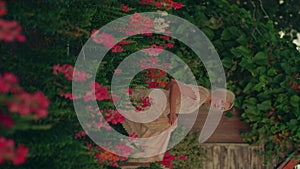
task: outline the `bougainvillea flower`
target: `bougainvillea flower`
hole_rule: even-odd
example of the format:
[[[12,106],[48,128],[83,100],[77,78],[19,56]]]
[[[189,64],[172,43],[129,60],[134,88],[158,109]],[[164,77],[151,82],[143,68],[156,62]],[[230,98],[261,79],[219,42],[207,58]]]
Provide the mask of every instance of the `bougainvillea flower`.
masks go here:
[[[18,146],[15,150],[15,144],[14,140],[3,138],[5,137],[0,137],[0,164],[4,162],[5,160],[8,161],[12,161],[14,165],[18,165],[22,164],[26,161],[26,157],[29,151],[29,149],[22,145],[18,145]]]
[[[112,48],[114,45],[115,41],[114,37],[110,34],[106,33],[102,33],[100,34],[99,30],[93,30],[92,33],[91,37],[94,42],[98,44],[101,44],[109,48]]]
[[[173,168],[173,164],[171,163],[175,158],[175,156],[169,154],[171,153],[167,152],[169,151],[165,152],[164,157],[162,161],[162,164],[167,167],[171,169]]]
[[[118,45],[117,45],[113,47],[112,50],[113,53],[118,53],[123,52],[123,50],[122,46]]]
[[[22,164],[26,161],[26,157],[29,151],[30,150],[22,145],[19,145],[17,148],[16,153],[15,151],[15,155],[13,159],[13,161],[12,159],[14,165],[18,165]]]
[[[182,3],[174,3],[172,7],[176,10],[181,9],[183,7]]]
[[[110,111],[108,115],[106,117],[106,121],[109,122],[110,122],[115,125],[116,124],[117,124],[124,121],[125,119],[125,117],[120,114],[119,111],[115,110],[116,111]]]
[[[122,11],[127,13],[129,11],[129,7],[125,5],[122,7]]]
[[[16,41],[23,42],[25,41],[25,35],[24,37],[21,33],[22,28],[18,23],[17,21],[8,21],[1,19],[0,20],[0,41],[2,40],[6,42],[12,42],[16,40]]]
[[[1,16],[5,15],[7,11],[6,6],[4,1],[0,0],[0,16]]]
[[[0,125],[2,125],[6,128],[12,128],[10,127],[14,126],[14,122],[11,116],[6,114],[4,114],[0,112]]]

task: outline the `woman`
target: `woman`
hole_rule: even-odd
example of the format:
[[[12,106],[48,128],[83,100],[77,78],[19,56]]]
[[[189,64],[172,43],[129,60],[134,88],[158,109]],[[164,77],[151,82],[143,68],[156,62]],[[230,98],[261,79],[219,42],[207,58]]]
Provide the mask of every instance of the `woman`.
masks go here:
[[[129,162],[150,162],[161,161],[163,158],[163,154],[166,150],[168,145],[171,133],[177,126],[176,122],[177,114],[185,114],[192,113],[199,110],[199,107],[204,103],[210,103],[212,107],[226,111],[232,107],[234,99],[234,94],[226,90],[215,90],[215,96],[225,91],[226,92],[226,100],[223,100],[217,97],[217,99],[211,99],[211,94],[208,89],[201,86],[188,85],[172,79],[168,84],[165,89],[140,89],[133,92],[132,97],[135,98],[142,98],[146,96],[155,97],[151,104],[155,108],[151,111],[155,111],[161,113],[159,117],[152,121],[147,123],[139,123],[126,119],[122,124],[128,133],[137,135],[138,138],[151,138],[151,140],[145,141],[142,140],[135,143],[135,147],[137,147],[137,152],[132,155],[133,159],[130,159]],[[165,97],[167,98],[166,102],[163,101]]]

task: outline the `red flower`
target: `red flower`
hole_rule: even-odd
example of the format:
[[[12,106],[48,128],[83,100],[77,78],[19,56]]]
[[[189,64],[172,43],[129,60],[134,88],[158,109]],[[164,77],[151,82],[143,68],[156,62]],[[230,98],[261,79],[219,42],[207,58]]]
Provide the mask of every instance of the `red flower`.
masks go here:
[[[6,42],[14,42],[12,41],[16,40],[20,42],[24,42],[25,41],[25,37],[22,35],[21,34],[22,27],[19,25],[17,21],[8,21],[1,19],[0,20],[0,41],[2,40]]]
[[[173,166],[171,162],[175,159],[175,156],[169,154],[168,150],[167,153],[166,151],[163,159],[162,162],[163,165],[171,169],[173,168]]]
[[[185,159],[186,161],[186,157],[184,155],[180,155],[182,156],[179,156],[179,159],[184,161]]]
[[[128,88],[125,92],[130,95],[132,95],[132,88]]]
[[[6,72],[1,76],[0,74],[0,92],[2,93],[6,93],[10,91],[13,92],[17,91],[19,87],[18,86],[18,80],[16,76],[14,74]]]
[[[19,145],[15,151],[15,144],[13,140],[7,139],[3,137],[0,137],[0,164],[4,162],[5,160],[10,161],[12,161],[14,165],[18,165],[22,164],[26,161],[26,157],[29,151],[30,150],[22,145]]]
[[[142,100],[142,108],[144,108],[151,105],[150,100],[151,100],[150,97],[146,96],[148,97],[146,97],[143,99]]]
[[[85,131],[81,131],[77,133],[76,133],[74,137],[75,139],[83,137],[87,135]]]
[[[113,53],[119,53],[123,51],[123,50],[122,46],[118,45],[117,45],[113,47],[112,50]]]
[[[113,124],[117,124],[124,121],[125,119],[125,117],[120,114],[119,111],[115,110],[116,111],[109,111],[111,112],[107,115],[106,120],[107,122],[111,122]]]
[[[91,90],[92,91],[87,91],[84,97],[84,99],[85,101],[94,100],[100,101],[108,99],[110,99],[109,94],[107,87],[102,87],[99,83],[95,82],[92,82],[90,86]]]
[[[171,43],[168,43],[168,45],[167,43],[165,47],[169,48],[173,48],[175,46]]]
[[[117,154],[123,156],[127,157],[131,154],[132,148],[131,148],[124,144],[120,144],[115,146],[116,152]]]
[[[114,70],[114,74],[118,74],[122,73],[122,69],[118,68]]]
[[[125,5],[122,7],[122,11],[127,13],[129,11],[129,7]]]
[[[74,100],[79,99],[79,97],[77,96],[73,96],[73,94],[69,92],[65,93],[62,93],[59,95],[67,99]]]
[[[160,85],[159,84],[158,82],[146,82],[148,83],[148,87],[151,88],[156,88]]]
[[[3,79],[7,82],[11,84],[17,84],[18,83],[18,79],[17,78],[14,74],[7,72],[3,74]]]
[[[15,153],[15,155],[13,159],[13,163],[14,165],[18,165],[22,164],[26,161],[26,157],[29,151],[30,150],[22,145],[19,145]]]
[[[182,8],[183,7],[182,3],[174,3],[173,6],[174,9],[177,10]]]
[[[6,128],[12,128],[10,127],[14,126],[14,122],[12,118],[11,117],[11,116],[3,114],[0,112],[0,126],[1,124]]]
[[[0,0],[0,16],[1,16],[5,15],[7,11],[6,6],[4,1]]]
[[[105,33],[103,33],[99,34],[99,30],[93,30],[92,33],[91,37],[94,42],[98,44],[102,44],[107,47],[110,48],[114,46],[115,39],[114,38],[112,35]]]
[[[42,117],[47,117],[48,114],[47,109],[49,104],[49,100],[45,97],[43,93],[38,91],[37,93],[31,94],[25,92],[19,93],[20,94],[16,95],[16,99],[11,101],[8,103],[8,107],[9,111],[14,113],[18,113],[22,115],[27,115],[31,113],[35,113],[35,118],[38,119]]]
[[[138,3],[143,4],[151,4],[152,2],[152,0],[140,0],[140,2]]]
[[[162,8],[162,6],[161,2],[157,1],[156,3],[155,1],[155,6],[158,8]]]
[[[166,68],[170,68],[170,64],[166,62],[164,64],[165,69]]]

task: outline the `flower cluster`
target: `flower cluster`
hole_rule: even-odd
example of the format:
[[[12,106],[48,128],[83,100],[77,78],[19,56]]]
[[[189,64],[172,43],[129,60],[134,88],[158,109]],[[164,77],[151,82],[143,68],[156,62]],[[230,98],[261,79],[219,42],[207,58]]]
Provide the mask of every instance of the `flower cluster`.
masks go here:
[[[25,115],[34,114],[36,119],[42,118],[43,117],[47,117],[48,113],[47,108],[48,110],[49,101],[44,95],[42,92],[38,91],[32,94],[28,93],[25,91],[19,86],[17,77],[11,73],[5,73],[2,75],[0,75],[0,95],[2,95],[7,99],[2,103],[5,104],[1,106],[6,106],[8,107],[8,111],[12,113],[18,113],[21,115]],[[4,122],[6,120],[0,120],[0,122],[2,121],[4,126],[6,126],[10,127],[13,123],[11,118],[4,114],[0,113],[1,116],[7,120],[8,121]]]
[[[128,26],[124,32],[128,35],[143,34],[150,35],[152,34],[152,30],[150,30],[154,27],[154,23],[150,18],[142,16],[142,15],[136,12],[129,18]]]
[[[110,166],[117,167],[119,167],[118,162],[120,161],[124,161],[128,159],[125,157],[121,157],[111,152],[102,150],[102,151],[96,153],[95,156],[98,160],[99,163],[102,164],[106,164],[104,163],[108,162]],[[127,148],[123,150],[127,151],[129,150],[131,150]],[[122,148],[124,148],[124,146],[119,147]],[[121,149],[120,151],[122,151]]]
[[[143,110],[144,110],[151,105],[151,98],[148,96],[144,97],[142,97],[140,101],[140,102],[135,104],[136,111],[139,112]]]
[[[0,19],[0,41],[11,42],[16,41],[20,42],[24,42],[25,40],[25,36],[21,34],[22,27],[21,27],[17,21],[9,21],[2,19]],[[6,9],[5,2],[1,0],[0,1],[0,17],[6,14]]]
[[[17,149],[13,140],[4,138],[5,137],[0,137],[0,164],[4,163],[6,161],[12,161],[14,165],[18,165],[22,164],[26,161],[26,157],[29,151],[30,150],[22,145],[18,145]]]
[[[85,131],[79,131],[81,132],[77,132],[74,137],[76,139],[84,137],[87,135]]]
[[[84,99],[85,101],[94,100],[101,101],[103,100],[110,99],[110,93],[108,92],[108,88],[106,87],[102,87],[102,85],[96,82],[92,82],[90,86],[90,88],[91,90],[86,92],[85,97],[84,95]]]
[[[173,8],[175,10],[181,9],[183,7],[182,3],[175,2],[172,0],[140,0],[139,3],[141,4],[154,6],[161,9],[161,8],[167,10],[169,10]]]
[[[91,34],[92,34],[91,37],[94,42],[98,44],[101,44],[109,48],[113,47],[115,43],[115,39],[111,34],[105,33],[100,33],[99,30],[94,29]]]
[[[77,70],[74,70],[74,67],[72,65],[64,64],[62,65],[58,64],[53,66],[53,74],[56,75],[59,73],[60,73],[64,74],[65,78],[70,81],[73,80],[77,82],[82,82],[86,80],[89,76],[86,72]]]
[[[171,169],[174,167],[172,163],[172,161],[178,159],[183,161],[187,159],[186,158],[184,155],[179,155],[181,156],[176,157],[172,155],[167,151],[168,152],[165,152],[163,160],[161,161],[162,165]]]
[[[124,121],[125,119],[125,117],[120,114],[118,110],[114,110],[108,109],[105,111],[105,114],[106,118],[105,116],[106,121],[111,123],[114,124],[114,125]]]
[[[35,114],[35,118],[37,119],[47,117],[48,113],[47,108],[48,110],[49,101],[44,95],[42,92],[38,91],[33,94],[30,94],[26,92],[23,92],[16,94],[14,99],[9,101],[8,102],[8,110],[13,113],[18,113],[22,115],[28,115],[32,113]]]

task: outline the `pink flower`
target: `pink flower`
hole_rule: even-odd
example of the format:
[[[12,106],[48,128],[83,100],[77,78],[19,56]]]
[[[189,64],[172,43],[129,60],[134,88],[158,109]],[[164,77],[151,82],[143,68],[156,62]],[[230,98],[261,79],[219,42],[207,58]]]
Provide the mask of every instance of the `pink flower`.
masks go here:
[[[148,53],[148,55],[153,56],[155,56],[162,52],[164,49],[164,47],[159,45],[153,44],[152,44],[150,48],[143,49],[142,51],[146,53]]]
[[[142,4],[151,4],[152,2],[152,0],[140,0],[139,3]]]
[[[2,40],[6,42],[12,42],[16,40],[20,42],[24,42],[25,41],[25,37],[22,35],[21,34],[22,27],[19,25],[17,21],[8,21],[1,19],[0,20],[0,41]]]
[[[122,46],[118,45],[117,45],[113,47],[112,50],[113,53],[118,53],[123,52],[123,50]]]
[[[48,113],[47,111],[49,103],[49,100],[45,97],[43,93],[39,91],[35,92],[37,93],[31,94],[24,92],[20,93],[16,95],[16,99],[11,101],[8,103],[8,107],[9,111],[14,113],[18,113],[22,115],[27,115],[31,113],[35,113],[35,118],[38,119],[42,117],[47,117]]]
[[[14,126],[14,122],[12,118],[11,117],[11,116],[3,114],[0,112],[0,125],[2,125],[6,128],[12,128],[10,127]]]
[[[6,72],[7,73],[3,73],[2,77],[0,74],[0,92],[2,93],[6,93],[10,91],[13,92],[17,91],[19,87],[18,86],[18,80],[16,76],[14,74]]]
[[[84,71],[74,70],[73,75],[73,80],[77,82],[82,82],[86,80],[87,78],[88,80],[89,75],[85,72]]]
[[[75,139],[83,137],[87,135],[85,131],[81,131],[77,133],[76,133],[74,137]]]
[[[154,82],[150,81],[150,83],[148,80],[147,84],[148,82],[148,87],[151,88],[156,88],[160,85],[159,84],[158,82]]]
[[[168,45],[167,43],[165,47],[169,48],[173,48],[175,46],[171,43],[168,43]]]
[[[0,16],[1,16],[5,15],[7,11],[6,6],[4,1],[0,0]]]
[[[132,95],[132,88],[128,88],[125,92],[130,95]]]
[[[166,62],[164,64],[165,69],[166,68],[170,68],[170,64]]]
[[[125,119],[125,117],[120,114],[119,111],[115,110],[116,111],[109,111],[111,112],[107,115],[106,120],[107,122],[111,122],[112,124],[116,124],[124,121]]]
[[[131,154],[132,148],[131,148],[124,144],[119,144],[115,146],[116,152],[118,155],[127,157]]]
[[[161,38],[166,40],[169,41],[170,39],[170,37],[168,36],[161,36]]]
[[[65,64],[61,66],[58,64],[53,66],[53,71],[52,73],[56,75],[59,73],[60,73],[64,74],[65,78],[70,81],[73,80],[77,82],[82,82],[89,78],[89,74],[86,73],[86,72],[78,70],[74,70],[74,67],[71,65],[69,65]]]
[[[26,161],[26,157],[29,151],[30,150],[22,145],[19,145],[17,148],[17,149],[15,153],[15,155],[13,159],[13,163],[14,165],[18,165],[22,164]]]
[[[122,41],[117,44],[121,45],[126,45],[132,43],[129,41]]]
[[[111,128],[109,124],[105,122],[104,122],[103,118],[100,118],[98,122],[94,124],[94,128],[95,127],[98,129],[105,128],[107,130],[111,130]]]
[[[127,35],[131,35],[145,33],[150,36],[152,33],[152,32],[151,28],[154,27],[154,23],[150,18],[144,17],[141,14],[137,13],[133,13],[135,14],[131,16],[128,23],[128,28],[124,31]]]
[[[73,96],[73,94],[69,92],[65,93],[61,93],[60,95],[63,97],[67,99],[74,100],[79,99],[79,97],[77,96]]]
[[[158,62],[158,58],[152,57],[148,60],[153,64],[156,65]]]
[[[186,158],[184,155],[180,155],[182,156],[179,156],[179,159],[183,161],[187,159]]]
[[[114,70],[114,74],[120,74],[122,71],[123,70],[118,68]]]
[[[174,3],[173,6],[174,9],[177,10],[182,8],[183,7],[182,3]]]
[[[107,87],[102,87],[99,83],[95,82],[92,82],[90,86],[91,90],[92,91],[87,91],[84,97],[84,99],[85,101],[94,100],[100,101],[109,99],[110,97],[109,98],[109,93]]]
[[[143,99],[142,100],[142,108],[144,108],[151,105],[150,100],[151,100],[150,97],[146,96],[148,97],[146,97]]]
[[[111,101],[116,102],[120,100],[120,98],[116,96],[112,96]]]
[[[127,13],[129,11],[129,7],[125,5],[122,7],[122,11]]]
[[[5,81],[5,80],[0,78],[0,93],[5,93],[9,92],[11,88],[10,84]]]
[[[5,73],[4,73],[2,78],[7,82],[11,84],[17,84],[18,83],[18,79],[17,78],[14,74],[7,72]]]
[[[110,48],[114,46],[115,40],[113,36],[109,34],[105,33],[103,33],[99,34],[99,30],[93,30],[92,33],[91,37],[94,42],[98,44],[102,44],[107,47]]]
[[[5,160],[10,161],[12,161],[14,165],[18,165],[22,164],[26,161],[26,157],[29,151],[30,150],[22,145],[19,145],[16,150],[15,147],[15,143],[13,140],[7,139],[3,137],[0,137],[0,164],[4,162]]]
[[[173,168],[173,166],[171,162],[175,159],[175,156],[169,154],[171,153],[167,152],[169,151],[165,152],[164,159],[163,157],[162,163],[163,165],[171,169]]]
[[[162,8],[162,6],[161,2],[157,1],[156,3],[155,1],[155,6],[158,8]]]

